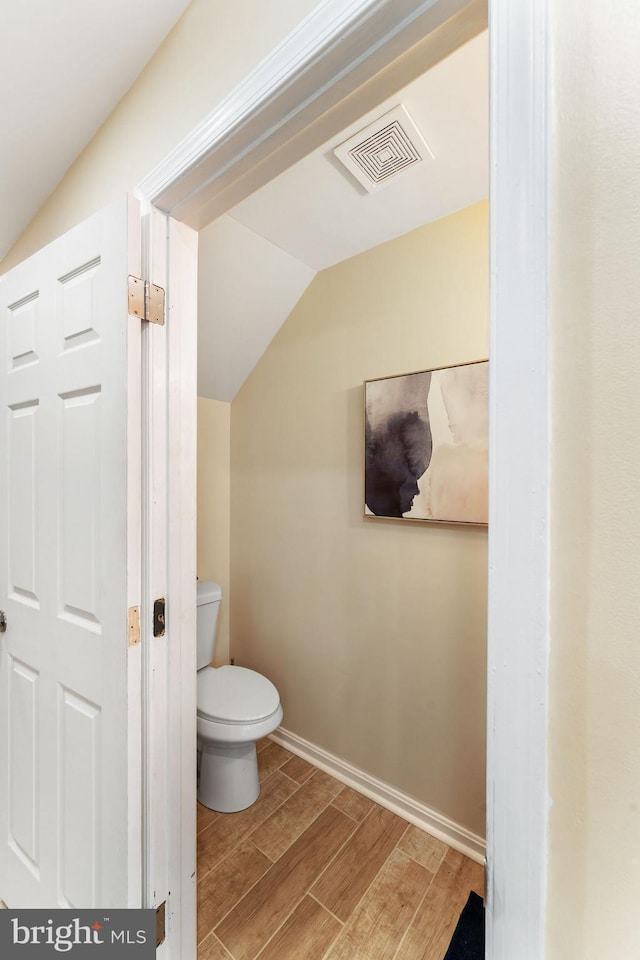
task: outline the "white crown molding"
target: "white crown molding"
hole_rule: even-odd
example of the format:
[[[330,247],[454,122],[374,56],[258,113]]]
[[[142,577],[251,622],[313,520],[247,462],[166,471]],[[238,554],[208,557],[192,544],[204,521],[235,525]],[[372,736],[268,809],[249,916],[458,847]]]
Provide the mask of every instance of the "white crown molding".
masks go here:
[[[269,738],[328,773],[343,783],[479,863],[484,863],[485,845],[482,838],[413,798],[338,757],[281,727]]]
[[[420,39],[427,29],[423,21],[427,15],[432,31],[469,5],[471,0],[324,0],[153,170],[137,185],[136,194],[146,207],[150,203],[191,223],[188,216],[181,216],[181,208],[190,200],[189,211],[193,206],[193,194],[200,194],[206,185],[237,164],[239,160],[255,151],[257,146],[304,112],[308,122],[310,105],[321,98],[343,78],[367,60],[371,60],[371,70],[377,72],[387,62],[378,56],[398,35],[415,25],[415,38]],[[398,55],[394,48],[386,59],[391,59]],[[224,146],[224,156],[219,155]]]
[[[490,0],[490,145],[491,167],[490,197],[491,325],[490,352],[490,473],[487,782],[487,847],[488,851],[487,956],[491,960],[539,960],[545,953],[548,792],[547,783],[547,681],[549,638],[549,457],[548,288],[550,219],[548,211],[550,110],[547,0]]]

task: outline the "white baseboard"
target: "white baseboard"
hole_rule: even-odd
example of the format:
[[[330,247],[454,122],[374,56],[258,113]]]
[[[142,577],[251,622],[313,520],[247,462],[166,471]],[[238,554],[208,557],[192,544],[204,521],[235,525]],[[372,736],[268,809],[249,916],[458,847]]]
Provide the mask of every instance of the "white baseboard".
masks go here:
[[[355,767],[349,763],[281,727],[270,736],[272,740],[338,779],[345,784],[477,862],[483,863],[485,855],[485,842],[482,838],[386,783]]]

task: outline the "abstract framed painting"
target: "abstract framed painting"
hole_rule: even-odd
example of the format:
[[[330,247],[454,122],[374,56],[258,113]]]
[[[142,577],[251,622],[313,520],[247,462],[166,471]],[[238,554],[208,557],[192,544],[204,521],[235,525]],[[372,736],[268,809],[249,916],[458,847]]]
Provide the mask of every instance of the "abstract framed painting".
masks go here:
[[[488,521],[488,360],[364,381],[365,419],[365,516],[386,518],[486,525]]]

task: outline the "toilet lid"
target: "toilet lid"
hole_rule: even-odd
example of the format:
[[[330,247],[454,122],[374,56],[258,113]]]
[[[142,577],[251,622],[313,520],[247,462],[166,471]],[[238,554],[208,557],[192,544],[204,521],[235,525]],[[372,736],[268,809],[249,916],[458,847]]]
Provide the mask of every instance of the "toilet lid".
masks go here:
[[[202,718],[227,723],[248,723],[260,721],[270,716],[279,708],[279,693],[270,681],[257,672],[241,667],[226,665],[219,668],[206,667],[197,673],[197,712]]]

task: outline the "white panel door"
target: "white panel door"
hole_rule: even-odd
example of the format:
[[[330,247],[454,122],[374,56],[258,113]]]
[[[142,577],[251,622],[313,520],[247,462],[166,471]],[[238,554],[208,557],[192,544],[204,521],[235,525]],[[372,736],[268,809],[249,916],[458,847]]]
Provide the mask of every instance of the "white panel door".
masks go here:
[[[140,602],[140,321],[127,315],[127,275],[140,272],[140,218],[136,202],[123,199],[66,234],[0,279],[0,608],[6,612],[7,629],[0,637],[0,897],[11,907],[120,907],[140,905],[140,646],[130,642],[128,610]]]

